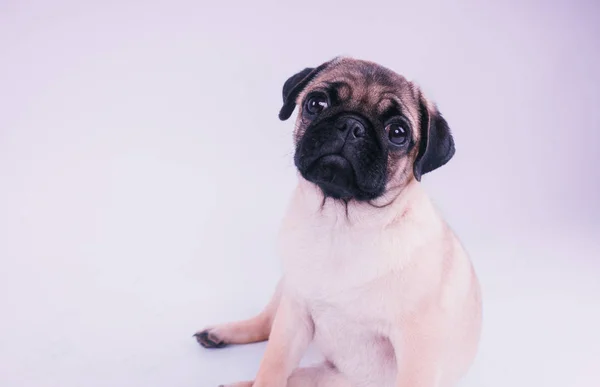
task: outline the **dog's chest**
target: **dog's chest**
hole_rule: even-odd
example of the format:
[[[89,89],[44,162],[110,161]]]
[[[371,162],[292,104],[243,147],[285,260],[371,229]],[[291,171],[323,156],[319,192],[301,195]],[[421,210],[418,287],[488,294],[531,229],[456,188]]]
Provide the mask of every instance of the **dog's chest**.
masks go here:
[[[392,272],[393,263],[387,255],[389,251],[384,240],[374,232],[350,232],[336,233],[334,229],[328,231],[312,228],[302,231],[298,230],[282,235],[286,250],[283,254],[285,280],[293,293],[301,297],[306,304],[314,324],[314,341],[325,357],[356,386],[389,386],[395,371],[395,355],[392,345],[386,337],[399,304],[403,301],[398,289],[401,279]]]
[[[404,275],[403,265],[410,261],[410,251],[397,230],[386,230],[375,227],[355,228],[324,224],[309,218],[294,217],[294,222],[285,223],[279,238],[280,255],[283,262],[284,278],[289,289],[306,303],[310,309],[316,324],[337,328],[351,329],[354,323],[357,331],[385,331],[393,316],[404,305],[408,305],[406,297],[408,293],[403,290],[408,284]]]
[[[301,297],[306,304],[314,324],[314,341],[325,357],[350,380],[357,386],[389,386],[395,371],[395,353],[387,337],[399,304],[404,302],[398,288],[403,280],[390,270],[392,266],[383,247],[385,243],[374,233],[364,232],[359,235],[352,233],[334,234],[311,229],[315,231],[294,232],[284,236],[287,250],[283,255],[285,279],[292,292]]]
[[[280,235],[280,255],[282,259],[284,272],[287,281],[302,292],[304,297],[320,299],[324,297],[329,297],[361,287],[372,280],[387,273],[393,264],[393,257],[389,256],[391,252],[386,247],[388,243],[382,234],[367,230],[358,231],[323,227],[313,224],[284,229]]]

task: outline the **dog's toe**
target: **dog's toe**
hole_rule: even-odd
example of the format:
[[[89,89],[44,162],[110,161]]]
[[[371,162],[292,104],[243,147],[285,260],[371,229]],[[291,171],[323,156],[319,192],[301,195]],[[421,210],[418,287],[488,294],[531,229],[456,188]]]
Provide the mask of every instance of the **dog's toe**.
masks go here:
[[[194,334],[194,336],[199,344],[205,348],[210,348],[208,349],[217,348],[221,348],[227,345],[226,343],[216,335],[209,330],[205,330]]]

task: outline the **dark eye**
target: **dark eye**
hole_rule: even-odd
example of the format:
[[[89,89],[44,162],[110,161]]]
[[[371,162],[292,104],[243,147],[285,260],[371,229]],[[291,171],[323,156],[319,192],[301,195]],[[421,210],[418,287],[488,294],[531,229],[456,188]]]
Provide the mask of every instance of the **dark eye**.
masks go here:
[[[315,115],[321,112],[328,107],[328,102],[326,96],[318,94],[319,95],[314,95],[309,97],[306,103],[306,110],[310,115]]]
[[[407,143],[409,139],[409,132],[405,125],[398,123],[392,123],[386,126],[386,130],[388,134],[389,141],[395,145],[403,145]]]

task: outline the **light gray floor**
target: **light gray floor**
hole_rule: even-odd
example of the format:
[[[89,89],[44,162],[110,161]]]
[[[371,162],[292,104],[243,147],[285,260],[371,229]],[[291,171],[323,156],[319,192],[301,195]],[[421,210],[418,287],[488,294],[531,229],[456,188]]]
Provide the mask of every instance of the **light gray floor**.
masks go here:
[[[230,241],[218,251],[218,231],[195,239],[181,226],[163,220],[159,225],[141,225],[141,229],[113,224],[94,229],[84,241],[72,246],[71,240],[81,240],[82,232],[74,229],[57,239],[57,232],[49,232],[48,239],[35,243],[23,239],[10,241],[11,252],[27,250],[28,254],[2,263],[0,305],[2,311],[0,347],[0,385],[5,386],[57,387],[94,386],[216,386],[220,383],[252,378],[264,349],[263,344],[209,351],[198,347],[190,335],[204,324],[247,317],[259,310],[267,299],[277,278],[273,256],[259,254],[270,249],[266,246],[255,246],[251,239],[259,233],[239,225],[250,220],[242,219],[230,225]],[[472,242],[469,246],[485,290],[485,323],[480,355],[464,386],[530,386],[534,385],[582,387],[597,385],[600,356],[600,310],[600,269],[597,261],[600,248],[591,245],[590,236],[551,238],[537,235],[529,241],[512,245],[506,241]],[[319,355],[314,351],[305,362],[315,361]],[[55,254],[44,254],[51,248]]]

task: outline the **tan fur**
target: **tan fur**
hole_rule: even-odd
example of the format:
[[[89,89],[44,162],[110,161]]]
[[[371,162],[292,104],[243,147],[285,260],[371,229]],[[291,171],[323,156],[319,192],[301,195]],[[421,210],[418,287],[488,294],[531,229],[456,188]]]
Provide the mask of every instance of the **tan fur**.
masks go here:
[[[228,344],[245,343],[270,339],[255,381],[229,385],[233,387],[441,387],[452,386],[468,369],[476,353],[481,326],[481,299],[478,281],[469,259],[460,243],[434,207],[411,171],[417,150],[399,160],[389,160],[391,170],[385,195],[370,203],[350,201],[347,205],[329,198],[323,206],[323,195],[318,187],[300,177],[281,228],[278,250],[283,262],[283,277],[270,303],[260,315],[247,321],[213,327],[203,331]],[[360,61],[344,58],[338,60],[314,79],[298,98],[299,104],[308,91],[318,89],[326,82],[342,81],[352,85],[339,96],[355,102],[357,111],[365,106],[385,110],[385,98],[394,99],[404,107],[414,127],[419,127],[418,100],[423,97],[417,87],[394,73],[390,75],[394,81],[392,91],[388,83],[367,82]],[[328,362],[313,367],[297,369],[298,365],[311,340],[323,353]],[[294,138],[301,138],[305,125],[299,113]],[[427,108],[434,112],[435,107],[426,101]],[[414,131],[415,140],[419,141],[419,131]]]

